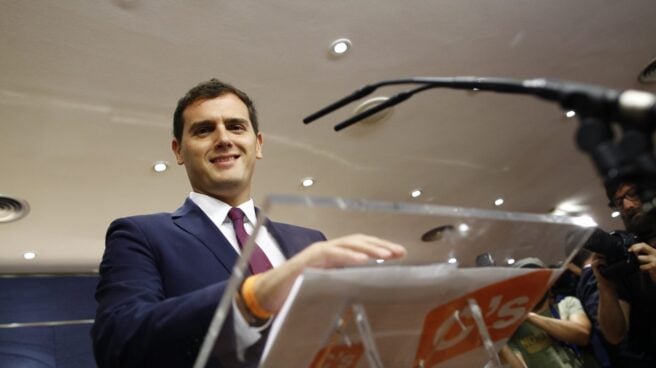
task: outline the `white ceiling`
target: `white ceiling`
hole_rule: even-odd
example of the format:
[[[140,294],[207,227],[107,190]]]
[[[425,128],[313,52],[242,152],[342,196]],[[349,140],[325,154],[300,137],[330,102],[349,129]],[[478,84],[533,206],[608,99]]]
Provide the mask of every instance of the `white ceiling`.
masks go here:
[[[291,193],[410,202],[409,191],[419,186],[425,193],[418,201],[457,206],[491,208],[496,197],[505,197],[504,210],[545,213],[564,200],[578,200],[603,227],[618,228],[622,223],[610,218],[601,186],[587,157],[576,150],[572,141],[577,121],[564,118],[557,106],[528,97],[438,90],[424,93],[397,107],[389,118],[376,124],[361,124],[336,134],[331,127],[351,112],[353,107],[304,127],[302,117],[368,83],[401,77],[474,75],[518,78],[546,77],[592,83],[619,89],[633,88],[656,92],[656,85],[640,85],[635,78],[643,66],[656,56],[656,3],[652,0],[550,0],[316,1],[280,0],[273,2],[237,1],[74,0],[38,1],[1,1],[0,7],[0,194],[28,200],[32,212],[22,220],[0,225],[0,273],[45,272],[89,272],[96,268],[104,248],[104,232],[111,219],[132,214],[175,210],[190,190],[183,168],[176,166],[162,175],[150,169],[155,160],[175,161],[170,151],[171,116],[178,98],[197,82],[215,77],[235,84],[252,95],[258,107],[265,140],[265,159],[258,162],[254,197],[259,203],[268,193]],[[341,58],[330,57],[328,48],[332,41],[345,36],[353,42],[352,52]],[[308,190],[298,184],[303,176],[314,176],[318,183]],[[37,251],[38,257],[30,262],[21,257],[25,250]],[[391,94],[396,88],[376,92],[376,96]]]

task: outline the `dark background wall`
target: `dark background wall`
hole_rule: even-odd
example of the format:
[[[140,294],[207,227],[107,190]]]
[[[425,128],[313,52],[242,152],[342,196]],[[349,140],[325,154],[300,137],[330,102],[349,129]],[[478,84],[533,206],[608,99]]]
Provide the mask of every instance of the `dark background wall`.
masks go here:
[[[97,276],[22,276],[18,277],[0,277],[0,342],[0,368],[84,368],[95,367],[89,333],[91,325],[88,321],[94,318],[96,303],[93,297],[98,280]],[[61,321],[79,321],[49,326],[6,328],[10,324],[59,322]]]

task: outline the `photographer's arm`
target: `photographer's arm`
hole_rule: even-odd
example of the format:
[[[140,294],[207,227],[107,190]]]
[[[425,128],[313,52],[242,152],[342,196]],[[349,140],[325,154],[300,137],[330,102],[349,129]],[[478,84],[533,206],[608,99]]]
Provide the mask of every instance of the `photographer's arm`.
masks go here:
[[[605,278],[599,271],[599,267],[605,265],[605,259],[601,256],[595,254],[592,264],[593,269],[597,282],[599,294],[598,319],[602,333],[608,342],[615,345],[619,344],[624,338],[628,332],[630,304],[625,301],[618,298],[616,288],[612,281]]]

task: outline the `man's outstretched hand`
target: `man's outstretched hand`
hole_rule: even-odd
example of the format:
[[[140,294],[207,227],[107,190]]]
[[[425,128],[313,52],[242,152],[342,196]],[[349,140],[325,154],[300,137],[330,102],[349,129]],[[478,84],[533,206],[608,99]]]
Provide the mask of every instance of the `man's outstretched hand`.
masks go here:
[[[261,274],[256,280],[254,287],[255,297],[263,308],[273,313],[277,313],[283,305],[296,278],[307,268],[321,268],[326,269],[362,265],[378,259],[388,260],[401,258],[406,255],[406,249],[401,245],[376,237],[360,234],[354,234],[330,240],[313,243],[302,251],[278,267]]]

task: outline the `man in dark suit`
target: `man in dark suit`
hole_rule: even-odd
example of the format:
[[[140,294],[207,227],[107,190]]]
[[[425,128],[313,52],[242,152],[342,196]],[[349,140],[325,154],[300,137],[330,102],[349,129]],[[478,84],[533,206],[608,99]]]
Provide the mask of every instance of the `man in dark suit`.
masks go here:
[[[178,163],[185,167],[193,191],[176,212],[129,217],[113,221],[107,232],[105,253],[100,268],[100,280],[96,295],[99,305],[92,334],[96,359],[100,367],[190,367],[194,361],[237,258],[246,232],[252,232],[256,218],[250,191],[255,161],[262,158],[263,135],[259,131],[256,110],[250,98],[237,88],[214,79],[195,86],[179,101],[174,116],[174,136],[172,148]],[[250,261],[251,275],[233,298],[233,307],[220,333],[211,360],[213,366],[256,366],[263,349],[271,318],[282,306],[296,277],[307,267],[329,268],[363,264],[373,259],[388,259],[401,257],[406,253],[403,247],[385,240],[365,235],[352,235],[327,241],[319,231],[268,221],[256,240],[257,246]]]

